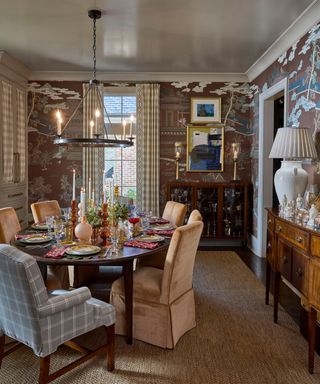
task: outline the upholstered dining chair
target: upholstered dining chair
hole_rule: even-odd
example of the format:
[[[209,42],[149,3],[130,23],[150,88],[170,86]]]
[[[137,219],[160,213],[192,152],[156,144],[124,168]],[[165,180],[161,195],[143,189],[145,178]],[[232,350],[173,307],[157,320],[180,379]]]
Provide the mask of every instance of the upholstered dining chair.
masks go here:
[[[34,221],[36,223],[45,221],[46,216],[61,216],[61,209],[58,201],[54,200],[44,201],[33,203],[31,205],[31,209]],[[48,275],[53,275],[57,281],[60,285],[60,287],[50,285],[52,278],[48,278],[48,289],[54,289],[58,288],[69,289],[70,285],[69,270],[67,266],[48,266]]]
[[[5,207],[7,208],[1,208],[0,211],[0,243],[5,243],[9,244],[10,242],[14,241],[15,237],[15,234],[21,230],[21,228],[19,220],[14,208],[10,207]]]
[[[107,369],[111,372],[114,368],[114,335],[115,311],[113,306],[92,298],[89,289],[85,287],[70,291],[54,291],[48,294],[43,281],[38,265],[33,257],[9,245],[0,244],[0,368],[3,357],[16,350],[17,346],[12,347],[9,351],[4,352],[4,339],[6,335],[31,348],[40,359],[39,383],[43,384],[51,381],[102,351],[107,352]],[[50,374],[50,356],[63,343],[86,354],[67,366],[62,368]],[[101,326],[105,327],[107,342],[101,347],[94,351],[88,351],[70,340],[89,331]]]
[[[192,284],[194,263],[200,237],[203,229],[203,224],[199,221],[177,228],[173,234],[167,254],[163,270],[152,267],[142,267],[133,272],[133,338],[164,348],[174,348],[181,336],[196,326],[194,294]],[[124,281],[122,276],[113,283],[111,291],[110,302],[115,306],[117,319],[116,328],[116,334],[125,335],[125,308]]]
[[[42,201],[34,203],[31,204],[31,209],[34,221],[36,223],[45,221],[46,216],[61,216],[61,209],[59,204],[57,200],[51,200],[49,201]]]
[[[200,214],[199,210],[195,209],[190,213],[190,215],[188,219],[187,224],[189,224],[196,221],[203,221],[203,219],[201,213]]]
[[[184,224],[184,221],[187,210],[187,206],[181,203],[173,201],[167,201],[163,212],[162,217],[163,218],[170,221],[170,222],[178,227]]]

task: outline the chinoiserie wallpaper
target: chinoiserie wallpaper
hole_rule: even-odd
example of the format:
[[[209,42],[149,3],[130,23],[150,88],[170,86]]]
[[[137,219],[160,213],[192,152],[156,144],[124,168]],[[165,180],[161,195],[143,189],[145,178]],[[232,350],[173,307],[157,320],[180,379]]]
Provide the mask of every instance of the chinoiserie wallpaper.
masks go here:
[[[239,175],[242,180],[252,181],[254,192],[254,202],[253,233],[256,234],[257,193],[258,185],[258,148],[259,95],[284,77],[288,78],[289,89],[288,112],[288,125],[297,125],[310,127],[318,141],[317,132],[320,128],[320,80],[319,76],[320,64],[320,24],[316,24],[303,38],[296,42],[259,76],[252,83],[182,82],[162,82],[160,89],[160,177],[161,187],[160,192],[161,212],[166,198],[166,182],[175,180],[174,143],[177,141],[182,143],[183,149],[180,165],[180,179],[188,181],[227,181],[233,178],[233,165],[231,144],[238,141],[241,145],[238,163]],[[70,115],[82,96],[82,82],[30,82],[28,99],[29,109],[28,123],[29,135],[29,202],[48,199],[58,199],[62,206],[70,205],[71,191],[72,169],[77,169],[77,195],[81,186],[82,160],[82,151],[78,149],[63,149],[53,146],[52,141],[56,126],[54,112],[59,108],[66,118]],[[222,104],[221,121],[225,127],[224,172],[196,173],[186,172],[186,127],[190,122],[190,106],[192,97],[221,97]],[[308,168],[311,183],[316,183],[320,180],[316,173],[316,167],[311,164]],[[76,136],[82,128],[75,119],[74,126],[68,131]],[[116,83],[109,85],[120,86],[124,84]]]

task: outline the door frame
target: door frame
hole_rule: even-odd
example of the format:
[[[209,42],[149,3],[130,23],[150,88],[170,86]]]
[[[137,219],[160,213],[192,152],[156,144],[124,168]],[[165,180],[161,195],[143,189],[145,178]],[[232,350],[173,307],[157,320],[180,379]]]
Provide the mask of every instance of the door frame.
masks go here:
[[[287,123],[288,89],[288,79],[286,77],[259,95],[259,142],[258,171],[258,196],[257,219],[257,238],[252,240],[253,249],[254,253],[261,257],[266,257],[266,241],[267,219],[267,213],[265,207],[272,207],[273,179],[273,160],[268,158],[274,138],[274,100],[283,94],[284,98],[284,128]]]

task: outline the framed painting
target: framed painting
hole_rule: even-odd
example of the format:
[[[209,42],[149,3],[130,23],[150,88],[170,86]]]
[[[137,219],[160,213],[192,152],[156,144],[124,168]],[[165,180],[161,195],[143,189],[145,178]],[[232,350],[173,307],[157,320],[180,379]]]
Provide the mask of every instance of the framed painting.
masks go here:
[[[212,126],[187,126],[187,172],[223,172],[224,166],[224,127],[220,125]]]
[[[221,123],[221,98],[217,97],[198,97],[196,98],[191,98],[191,123],[199,123],[203,124],[206,123]]]

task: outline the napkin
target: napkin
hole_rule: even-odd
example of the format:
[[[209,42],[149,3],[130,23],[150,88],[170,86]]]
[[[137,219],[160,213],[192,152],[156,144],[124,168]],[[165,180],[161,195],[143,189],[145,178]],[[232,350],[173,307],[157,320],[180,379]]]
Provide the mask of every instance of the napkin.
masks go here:
[[[162,218],[157,218],[155,219],[150,219],[149,224],[166,224],[170,223],[170,221]]]
[[[128,241],[124,243],[124,246],[134,247],[138,248],[147,249],[154,249],[158,247],[159,245],[159,243],[157,242],[144,242],[136,241],[132,240],[134,241]]]
[[[168,236],[172,236],[174,232],[173,228],[172,230],[156,230],[158,231],[152,230],[148,230],[147,229],[146,234],[151,235],[155,235],[155,234],[159,235]]]
[[[50,251],[47,252],[44,256],[44,257],[49,258],[54,258],[56,259],[64,257],[64,255],[66,248],[64,248],[53,246]]]

